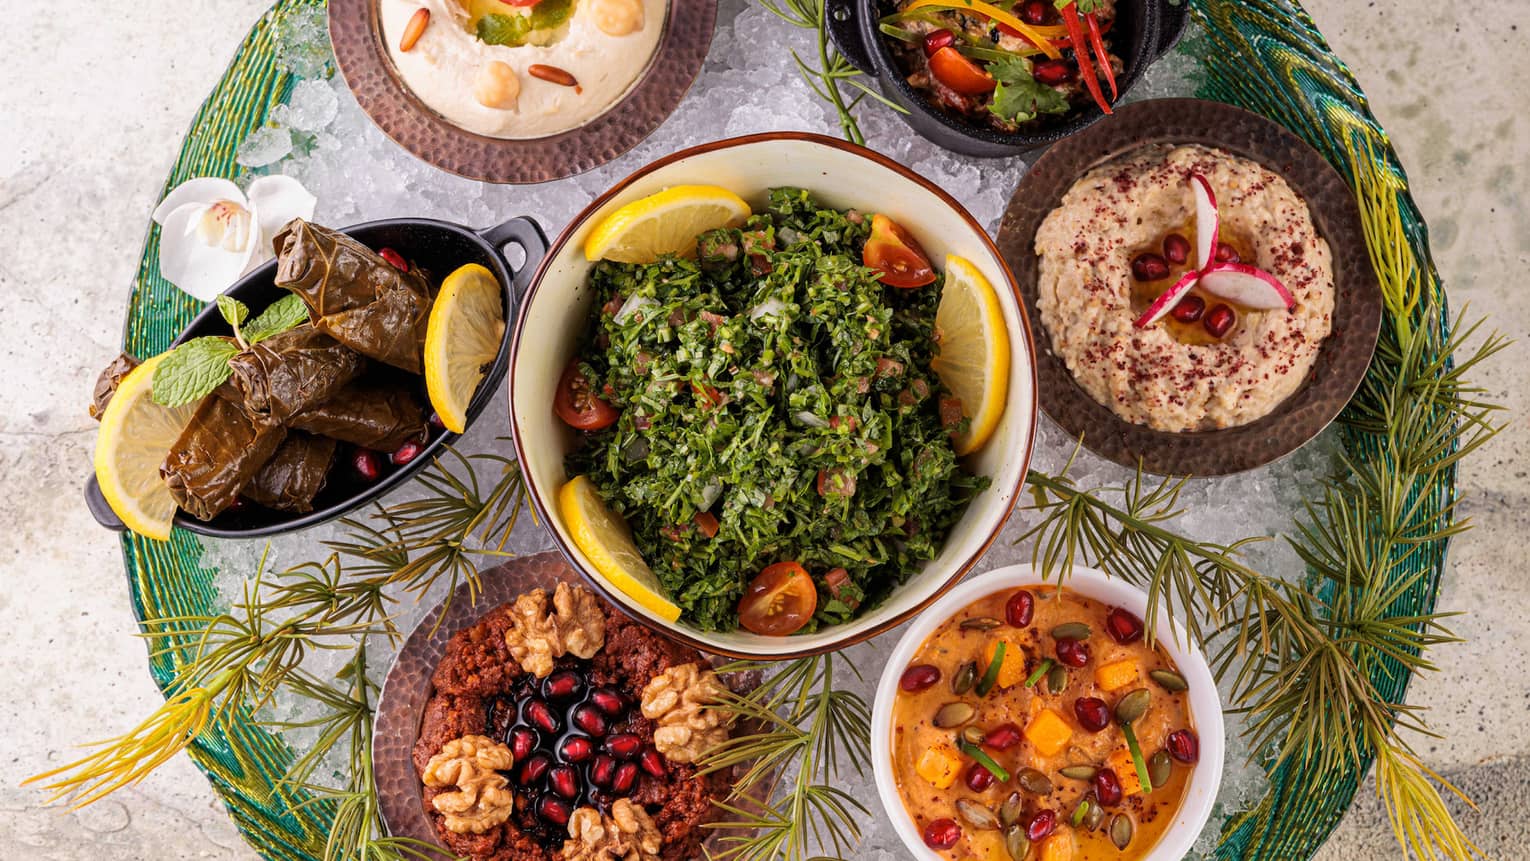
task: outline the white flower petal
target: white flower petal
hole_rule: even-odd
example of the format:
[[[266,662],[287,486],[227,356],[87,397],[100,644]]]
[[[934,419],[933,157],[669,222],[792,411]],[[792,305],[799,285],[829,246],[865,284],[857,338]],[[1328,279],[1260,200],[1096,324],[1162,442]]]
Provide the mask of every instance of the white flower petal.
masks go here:
[[[278,231],[294,218],[312,219],[317,199],[297,179],[284,175],[276,174],[261,177],[253,181],[246,192],[251,206],[259,222],[261,255],[271,254],[270,242]]]
[[[159,261],[161,275],[182,290],[202,301],[210,301],[233,284],[245,270],[254,248],[254,241],[247,241],[242,251],[232,252],[208,245],[199,239],[197,226],[211,204],[189,202],[177,208],[164,217],[160,234]],[[249,220],[251,234],[257,229],[254,218]]]
[[[168,194],[153,211],[152,219],[163,226],[167,217],[178,208],[189,203],[209,204],[224,198],[246,206],[246,197],[231,180],[209,177],[202,177],[188,180],[179,185]]]

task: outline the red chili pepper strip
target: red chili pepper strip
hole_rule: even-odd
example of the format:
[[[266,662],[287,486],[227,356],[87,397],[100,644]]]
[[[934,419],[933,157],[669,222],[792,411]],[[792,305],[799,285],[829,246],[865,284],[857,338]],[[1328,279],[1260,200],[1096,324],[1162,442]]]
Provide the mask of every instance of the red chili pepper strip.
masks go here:
[[[1103,112],[1108,115],[1113,114],[1111,106],[1104,96],[1087,51],[1078,48],[1087,44],[1083,25],[1078,13],[1075,1],[1061,8],[1060,12],[1069,33],[1070,39],[1075,47],[1075,58],[1079,66],[1080,74],[1091,95]]]
[[[1104,73],[1110,89],[1112,103],[1118,96],[1118,88],[1114,72],[1110,62],[1109,54],[1104,47],[1101,30],[1096,13],[1090,12],[1083,16],[1088,26],[1090,41],[1094,54]]]

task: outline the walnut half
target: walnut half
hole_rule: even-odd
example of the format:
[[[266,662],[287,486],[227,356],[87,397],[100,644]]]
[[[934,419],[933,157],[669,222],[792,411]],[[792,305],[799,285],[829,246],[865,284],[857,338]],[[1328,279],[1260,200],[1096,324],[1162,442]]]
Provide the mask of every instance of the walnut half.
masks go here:
[[[582,807],[574,811],[570,819],[569,828],[570,839],[565,842],[562,849],[562,861],[656,861],[662,847],[662,838],[654,822],[644,809],[624,797],[612,803],[610,816],[602,816],[594,807]]]
[[[673,666],[652,678],[645,687],[641,699],[641,711],[645,718],[655,721],[654,742],[657,749],[672,762],[692,763],[704,753],[727,739],[728,733],[723,714],[707,706],[721,702],[725,689],[715,672],[696,663]]]
[[[506,779],[500,772],[513,766],[513,754],[506,746],[483,736],[469,735],[448,742],[427,764],[422,777],[424,784],[432,788],[455,787],[456,791],[439,793],[432,800],[433,807],[443,815],[446,827],[453,832],[480,834],[506,821],[513,809],[513,798]]]
[[[552,597],[550,611],[547,592],[540,588],[518,596],[510,611],[512,621],[504,636],[508,649],[525,671],[542,679],[551,673],[556,659],[568,653],[587,660],[597,653],[604,645],[605,619],[598,598],[586,587],[559,583]]]

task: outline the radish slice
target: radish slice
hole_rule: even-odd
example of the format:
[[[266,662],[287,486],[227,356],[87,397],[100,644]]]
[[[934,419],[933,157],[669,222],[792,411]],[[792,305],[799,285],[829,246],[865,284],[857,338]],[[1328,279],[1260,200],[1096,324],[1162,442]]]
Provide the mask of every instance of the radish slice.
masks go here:
[[[1208,180],[1200,174],[1192,173],[1190,178],[1196,204],[1197,255],[1197,267],[1204,272],[1214,260],[1214,254],[1219,238],[1219,215],[1216,199]]]
[[[1192,270],[1184,274],[1175,284],[1157,298],[1133,324],[1138,328],[1147,328],[1169,314],[1178,303],[1196,284],[1201,274]]]
[[[1205,292],[1249,309],[1259,310],[1292,309],[1296,304],[1294,297],[1274,276],[1254,266],[1243,263],[1226,262],[1212,264],[1201,273],[1200,286]]]

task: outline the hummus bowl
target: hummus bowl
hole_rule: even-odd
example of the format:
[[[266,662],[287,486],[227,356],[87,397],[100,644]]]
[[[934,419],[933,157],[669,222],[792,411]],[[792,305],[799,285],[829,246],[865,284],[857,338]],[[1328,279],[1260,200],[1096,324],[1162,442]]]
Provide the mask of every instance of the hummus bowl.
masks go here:
[[[1041,594],[1060,587],[1027,564],[993,570],[960,584],[925,610],[894,645],[876,690],[871,720],[872,758],[877,792],[900,838],[919,861],[1006,853],[1001,830],[965,817],[995,816],[1001,799],[1022,788],[1017,821],[1023,831],[1041,817],[1046,838],[1109,849],[1117,817],[1133,822],[1122,857],[1140,861],[1174,861],[1186,856],[1211,814],[1221,777],[1225,744],[1222,706],[1206,659],[1162,609],[1155,620],[1156,642],[1148,647],[1139,621],[1148,617],[1148,595],[1139,589],[1094,569],[1075,567],[1061,584],[1068,601]],[[978,668],[985,679],[963,696],[954,695],[952,674],[907,684],[915,671],[929,672],[963,642],[998,638],[1020,646],[1023,658],[1007,680],[1008,656],[994,662],[1004,665],[984,697],[976,695],[991,675]],[[1144,760],[1156,758],[1162,786],[1143,795],[1115,719],[1104,711],[1106,701],[1118,712],[1133,695],[1149,702],[1132,717]],[[956,756],[969,772],[938,774],[927,761],[898,762],[916,749],[932,754],[956,744],[976,726],[984,737]],[[951,706],[941,708],[931,720],[912,720],[906,710],[948,700],[969,706],[964,727],[942,719]],[[1056,667],[1063,667],[1063,642],[1083,642],[1083,659],[1065,668],[1063,687],[1053,692],[1047,673],[1055,642]],[[1117,796],[1100,808],[1092,829],[1071,824],[1078,799],[1094,800],[1107,790]],[[1084,726],[1085,710],[1072,705],[1080,694],[1098,694],[1102,730]],[[1013,627],[1009,607],[1022,590],[1034,596],[1024,629]],[[1081,626],[1065,608],[1087,605],[1110,613],[1091,627]],[[1082,762],[1101,779],[1115,775],[1114,789],[1084,775],[1050,774],[1040,769],[1080,767]],[[1137,639],[1123,643],[1113,622],[1118,610],[1131,615]],[[985,756],[1010,773],[1009,782],[994,781],[976,757]],[[1005,708],[1026,700],[1012,723],[996,723]],[[1082,628],[1083,641],[1066,640],[1061,622]],[[1107,673],[1128,664],[1131,678],[1106,682]],[[971,615],[1000,607],[1004,622]],[[1190,733],[1191,748],[1175,747],[1180,728]],[[983,808],[966,814],[963,805]]]
[[[720,141],[683,150],[639,170],[596,199],[563,230],[534,278],[514,326],[508,387],[512,430],[529,497],[558,548],[603,597],[647,624],[705,651],[739,657],[781,658],[826,652],[873,636],[910,617],[968,573],[995,538],[1014,505],[1028,464],[1035,430],[1036,394],[1030,329],[1009,273],[984,229],[949,194],[883,155],[828,137],[803,133],[771,133]],[[990,479],[951,529],[937,556],[907,577],[884,601],[845,623],[786,637],[762,636],[745,631],[709,632],[683,620],[671,623],[609,584],[577,547],[557,505],[558,491],[572,476],[565,471],[565,456],[575,445],[576,433],[554,415],[553,404],[560,371],[574,357],[597,300],[588,278],[593,265],[582,253],[585,240],[604,217],[623,205],[666,188],[686,184],[709,184],[728,189],[758,207],[773,186],[804,187],[827,207],[859,207],[886,214],[909,230],[935,262],[952,253],[968,259],[995,288],[1012,351],[1005,412],[988,444],[962,461],[967,471]]]

